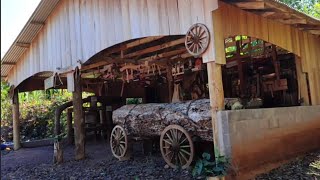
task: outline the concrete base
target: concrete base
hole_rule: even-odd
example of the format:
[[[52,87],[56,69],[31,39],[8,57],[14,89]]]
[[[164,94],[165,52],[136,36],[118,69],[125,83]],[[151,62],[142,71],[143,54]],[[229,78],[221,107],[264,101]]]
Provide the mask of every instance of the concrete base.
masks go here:
[[[269,164],[276,163],[290,159],[308,152],[316,150],[320,148],[320,106],[301,106],[297,107],[276,108],[264,109],[254,109],[230,111],[222,111],[218,113],[218,123],[222,129],[221,133],[219,137],[223,143],[226,154],[232,158],[233,167],[238,177],[244,176],[249,171],[253,171]]]

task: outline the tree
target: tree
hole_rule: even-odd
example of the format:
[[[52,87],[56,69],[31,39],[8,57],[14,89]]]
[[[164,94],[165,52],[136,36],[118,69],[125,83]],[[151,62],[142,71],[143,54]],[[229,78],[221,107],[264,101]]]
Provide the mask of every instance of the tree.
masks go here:
[[[316,18],[319,19],[320,19],[320,0],[282,0],[280,1],[295,9],[306,14]]]

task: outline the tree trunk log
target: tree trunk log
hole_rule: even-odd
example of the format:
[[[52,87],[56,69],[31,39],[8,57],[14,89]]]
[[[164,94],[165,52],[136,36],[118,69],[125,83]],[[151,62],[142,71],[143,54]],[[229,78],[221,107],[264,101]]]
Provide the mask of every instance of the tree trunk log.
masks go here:
[[[113,120],[115,124],[122,125],[126,130],[129,135],[143,137],[148,137],[159,136],[166,126],[172,124],[176,124],[180,125],[193,135],[199,136],[201,139],[205,140],[212,141],[212,133],[211,116],[210,103],[209,99],[201,99],[197,100],[173,103],[154,103],[148,104],[130,105],[126,105],[114,111],[113,112]]]
[[[83,112],[82,99],[82,95],[81,76],[78,68],[77,67],[74,76],[75,79],[74,82],[73,102],[74,118],[74,125],[75,145],[75,158],[76,160],[80,160],[85,158],[85,138],[84,119]]]

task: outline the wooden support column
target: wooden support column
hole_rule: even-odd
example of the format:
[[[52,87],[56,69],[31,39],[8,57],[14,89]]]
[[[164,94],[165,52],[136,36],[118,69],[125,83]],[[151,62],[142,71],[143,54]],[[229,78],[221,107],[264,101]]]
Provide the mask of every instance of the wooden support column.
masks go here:
[[[301,58],[297,56],[295,56],[296,71],[297,75],[298,85],[298,93],[299,100],[302,106],[303,105],[310,105],[311,99],[308,93],[308,85],[307,80],[306,73],[302,72],[302,67]]]
[[[13,123],[13,136],[14,150],[17,150],[21,148],[20,135],[20,129],[19,112],[19,101],[18,92],[15,88],[13,95],[12,101],[12,105]]]
[[[172,82],[173,84],[172,69],[172,65],[168,64],[166,69],[167,73],[167,77],[168,89],[168,103],[171,103],[173,94],[173,88],[172,84],[173,86]]]
[[[72,144],[73,140],[72,139],[72,109],[67,109],[67,142],[68,144]]]
[[[81,77],[79,69],[77,67],[74,74],[74,85],[73,100],[74,120],[74,126],[75,146],[75,158],[76,160],[80,160],[85,158],[85,138],[84,119],[83,113],[82,96],[82,92]]]
[[[221,143],[223,143],[219,141],[219,130],[217,124],[217,112],[224,109],[224,93],[223,89],[221,64],[218,64],[214,62],[209,62],[208,64],[207,62],[208,80],[209,90],[210,102],[212,114],[212,125],[213,133],[214,147],[219,151],[221,155],[224,155],[224,153],[221,149]]]

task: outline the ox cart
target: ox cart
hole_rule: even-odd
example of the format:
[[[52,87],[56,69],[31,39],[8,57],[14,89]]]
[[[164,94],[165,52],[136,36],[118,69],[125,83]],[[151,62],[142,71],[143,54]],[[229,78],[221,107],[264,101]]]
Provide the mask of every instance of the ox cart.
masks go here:
[[[210,99],[199,99],[190,101],[171,103],[152,103],[148,104],[126,105],[121,107],[113,112],[113,121],[116,126],[113,129],[111,133],[110,144],[113,155],[119,159],[124,158],[128,155],[129,141],[133,139],[133,137],[160,137],[160,150],[163,158],[168,165],[173,168],[181,167],[182,168],[186,168],[192,163],[195,151],[194,144],[195,139],[207,141],[212,141],[212,129],[210,105]]]

